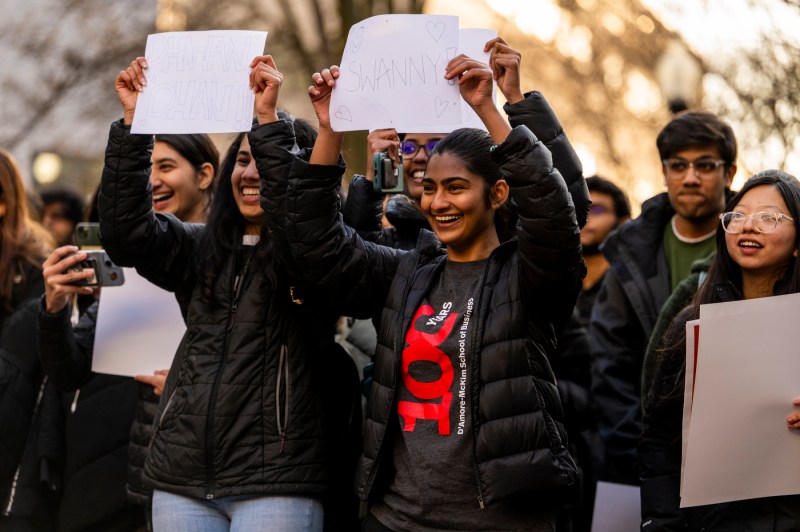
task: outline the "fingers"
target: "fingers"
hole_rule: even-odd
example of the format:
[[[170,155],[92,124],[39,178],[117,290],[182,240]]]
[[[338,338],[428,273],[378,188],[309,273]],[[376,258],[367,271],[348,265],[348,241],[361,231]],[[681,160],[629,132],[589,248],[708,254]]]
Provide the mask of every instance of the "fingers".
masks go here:
[[[134,375],[134,380],[147,384],[153,387],[154,395],[159,396],[162,394],[166,380],[166,373],[161,373],[161,371],[167,372],[168,370],[158,370],[152,375]]]
[[[262,55],[260,56],[256,56],[251,62],[249,66],[251,69],[255,68],[258,64],[263,63],[270,67],[277,69],[277,67],[273,57],[270,55]]]
[[[274,61],[272,61],[270,56],[261,56],[269,59],[269,61],[265,60],[256,62],[250,73],[250,88],[255,92],[262,92],[269,86],[280,87],[284,78],[283,74],[274,66]]]
[[[381,129],[376,129],[368,133],[368,144],[374,140],[379,139],[394,141],[399,141],[399,136],[395,128],[383,128]]]
[[[502,44],[503,45],[507,45],[507,43],[502,37],[498,36],[490,40],[485,44],[484,48],[484,52],[488,52],[498,43]]]
[[[795,413],[787,417],[787,422],[788,428],[793,430],[800,429],[800,413]]]
[[[121,72],[118,78],[122,77],[123,73],[125,74],[124,78],[129,89],[141,92],[147,83],[147,80],[143,70],[148,66],[145,57],[137,57],[125,71]]]
[[[315,73],[314,77],[318,76],[319,78],[314,80],[316,84],[324,83],[331,87],[335,87],[335,80],[340,76],[339,67],[334,65],[329,68],[324,69],[319,73]]]
[[[76,253],[79,249],[77,246],[71,245],[66,245],[55,249],[46,259],[43,264],[43,268],[46,268],[55,264],[59,262],[62,258],[71,253]]]
[[[340,74],[339,66],[334,65],[329,68],[324,69],[320,72],[317,72],[312,75],[312,79],[313,85],[308,88],[309,95],[313,101],[315,101],[330,93],[334,86]]]
[[[482,69],[489,70],[489,66],[479,61],[473,59],[463,54],[461,54],[450,61],[446,67],[445,79],[453,79],[466,74],[473,69]]]
[[[457,82],[458,85],[462,85],[470,81],[485,80],[492,80],[493,78],[492,72],[486,64],[479,64],[479,66],[469,69],[460,76]]]

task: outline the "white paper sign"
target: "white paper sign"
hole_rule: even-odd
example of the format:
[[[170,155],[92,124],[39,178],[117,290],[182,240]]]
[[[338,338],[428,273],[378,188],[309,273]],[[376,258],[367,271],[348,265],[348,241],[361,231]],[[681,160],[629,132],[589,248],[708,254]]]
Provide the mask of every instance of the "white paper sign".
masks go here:
[[[597,485],[591,532],[636,532],[640,530],[641,516],[640,490],[638,486],[634,486],[600,481]]]
[[[459,53],[464,54],[472,58],[487,64],[489,63],[491,52],[484,52],[484,46],[488,41],[497,37],[497,31],[489,29],[475,28],[459,29],[460,40],[459,45]],[[486,127],[478,116],[468,104],[462,98],[462,123],[459,127],[477,128],[486,130]],[[496,101],[496,95],[497,89],[495,84],[493,84],[493,101]]]
[[[437,15],[383,15],[369,18],[354,25],[350,30],[341,63],[341,73],[331,97],[331,125],[335,131],[373,130],[380,128],[394,128],[401,132],[424,132],[437,125],[461,123],[461,97],[457,86],[444,78],[446,64],[457,55],[459,43],[458,17]]]
[[[268,32],[242,31],[199,31],[152,34],[148,36],[145,55],[148,65],[145,74],[148,83],[138,98],[131,131],[135,134],[182,133],[220,133],[250,131],[252,123],[254,95],[249,86],[250,64],[254,57],[263,54]]]
[[[792,401],[800,390],[800,358],[798,354],[797,325],[800,321],[800,294],[700,306],[701,332],[684,473],[681,507],[800,493],[800,434],[787,429],[785,417],[793,411]]]
[[[98,311],[92,368],[94,372],[125,376],[152,375],[155,370],[169,369],[186,328],[175,295],[152,284],[140,276],[134,269],[124,268],[125,283],[119,287],[109,287],[102,290]]]

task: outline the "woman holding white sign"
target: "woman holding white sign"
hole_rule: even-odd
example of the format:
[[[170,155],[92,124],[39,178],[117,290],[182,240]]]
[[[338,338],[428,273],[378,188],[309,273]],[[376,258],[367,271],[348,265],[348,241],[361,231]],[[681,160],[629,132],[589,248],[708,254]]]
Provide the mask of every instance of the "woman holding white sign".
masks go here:
[[[642,520],[642,530],[727,530],[800,531],[800,496],[769,497],[680,509],[681,460],[686,350],[686,322],[699,318],[700,305],[798,293],[800,288],[800,183],[792,176],[776,170],[769,170],[752,176],[725,208],[717,234],[717,254],[706,278],[691,304],[676,317],[661,340],[652,388],[646,403],[643,434],[640,439]],[[741,427],[747,430],[746,420]],[[792,416],[785,421],[791,424]]]
[[[131,135],[130,129],[139,89],[145,84],[145,58],[139,58],[117,77],[116,86],[125,117],[112,125],[101,184],[100,217],[102,240],[109,255],[118,265],[135,266],[140,274],[176,295],[188,326],[169,374],[145,466],[145,477],[154,488],[153,519],[155,531],[241,530],[322,531],[324,494],[331,487],[329,445],[331,432],[345,432],[341,425],[331,430],[331,405],[339,406],[332,394],[322,396],[331,372],[327,365],[335,348],[333,336],[335,318],[310,298],[294,298],[286,266],[274,252],[280,232],[268,233],[263,225],[266,214],[260,205],[259,173],[278,175],[287,171],[297,142],[303,147],[313,145],[314,135],[296,136],[292,121],[280,119],[276,108],[278,91],[283,78],[269,55],[252,61],[251,85],[256,93],[257,126],[247,135],[239,134],[224,157],[205,226],[182,223],[173,217],[155,214],[148,181],[153,140],[149,135]],[[250,149],[257,147],[264,158],[256,161]]]
[[[365,318],[379,313],[378,341],[357,490],[362,499],[373,503],[364,530],[555,530],[555,509],[552,499],[561,489],[576,483],[576,467],[568,452],[559,395],[547,358],[555,348],[555,331],[570,319],[582,273],[578,224],[566,184],[552,164],[550,152],[524,125],[511,129],[491,100],[492,72],[488,66],[461,55],[449,62],[445,78],[457,80],[461,93],[489,130],[459,129],[439,141],[428,162],[420,205],[436,235],[424,230],[415,251],[403,251],[365,241],[340,221],[338,189],[343,168],[339,156],[343,135],[330,129],[329,98],[339,72],[336,66],[314,75],[309,92],[320,123],[320,136],[308,160],[299,156],[290,175],[286,195],[287,222],[285,228],[294,259],[304,266],[298,273],[321,285],[341,313]],[[494,218],[512,197],[519,211],[518,237],[501,243]]]

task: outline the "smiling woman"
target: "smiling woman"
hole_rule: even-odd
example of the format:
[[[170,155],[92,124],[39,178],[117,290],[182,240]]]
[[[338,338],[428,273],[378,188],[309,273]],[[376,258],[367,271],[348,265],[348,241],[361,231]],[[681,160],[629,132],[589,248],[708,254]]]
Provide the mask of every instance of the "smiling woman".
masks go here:
[[[286,184],[286,223],[272,229],[285,232],[289,244],[283,253],[302,266],[298,273],[306,282],[317,284],[339,314],[375,318],[380,324],[357,489],[362,499],[374,503],[362,530],[554,530],[556,498],[576,482],[576,467],[568,451],[560,397],[548,360],[556,345],[555,333],[570,319],[582,275],[578,222],[565,180],[553,166],[550,151],[523,124],[512,130],[492,102],[492,71],[488,66],[462,55],[449,62],[445,78],[457,81],[464,99],[475,111],[489,131],[457,129],[437,143],[428,160],[420,206],[436,235],[422,230],[413,251],[404,251],[365,241],[341,221],[338,188],[344,169],[339,160],[343,136],[330,129],[330,95],[339,73],[336,66],[314,75],[309,93],[320,123],[320,136],[310,156],[298,155]],[[516,238],[504,238],[495,217],[510,196],[519,210]],[[277,188],[274,177],[262,173],[265,188]]]
[[[202,134],[172,135],[156,135],[152,158],[151,182],[153,189],[153,207],[156,212],[173,214],[181,220],[193,223],[204,223],[211,196],[212,186],[219,164],[219,153],[208,135]]]
[[[642,486],[642,520],[655,530],[691,529],[720,530],[800,530],[800,496],[762,498],[680,509],[681,443],[685,363],[686,322],[698,318],[700,305],[796,293],[800,292],[800,182],[792,176],[776,170],[769,170],[752,176],[726,207],[716,233],[717,253],[707,276],[691,304],[678,314],[659,343],[660,356],[655,369],[651,392],[645,403],[644,427],[639,446]],[[775,419],[776,423],[788,423],[791,429],[796,412],[785,420]],[[748,427],[748,420],[735,415],[736,422]],[[786,415],[790,414],[793,405],[787,400]]]

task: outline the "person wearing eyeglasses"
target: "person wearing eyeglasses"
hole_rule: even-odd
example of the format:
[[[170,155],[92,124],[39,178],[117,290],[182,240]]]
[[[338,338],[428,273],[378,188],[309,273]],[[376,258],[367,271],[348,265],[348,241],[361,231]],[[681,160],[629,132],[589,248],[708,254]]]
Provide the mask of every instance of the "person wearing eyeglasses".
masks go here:
[[[686,322],[698,318],[701,305],[789,294],[800,292],[800,262],[797,258],[800,251],[800,182],[794,177],[777,170],[767,170],[751,177],[718,217],[721,221],[714,235],[718,249],[705,281],[690,304],[678,314],[659,343],[659,352],[652,389],[646,401],[647,406],[639,449],[642,466],[642,530],[736,530],[785,531],[800,530],[800,495],[770,497],[679,509],[685,363]],[[748,427],[748,420],[733,412],[736,424]],[[775,424],[792,423],[794,413],[785,420],[775,418]],[[791,413],[793,405],[787,401],[787,414]]]
[[[600,246],[615,229],[630,219],[630,202],[624,191],[611,181],[596,175],[586,178],[586,183],[590,194],[591,204],[586,224],[581,230],[581,241],[583,258],[587,265],[587,274],[582,283],[582,289],[576,306],[582,327],[588,327],[591,314],[591,309],[602,284],[602,280],[608,268],[608,262],[605,257],[600,251]]]
[[[736,140],[731,127],[712,114],[703,112],[687,112],[677,116],[662,129],[656,141],[667,191],[645,201],[638,218],[622,226],[607,239],[602,249],[609,266],[593,308],[589,330],[592,347],[592,387],[597,415],[598,429],[604,448],[600,480],[635,485],[639,483],[636,458],[636,446],[641,427],[641,376],[645,351],[660,310],[672,291],[689,273],[693,262],[706,257],[716,249],[714,235],[736,167]]]
[[[368,163],[365,175],[355,175],[351,181],[342,214],[345,224],[355,229],[363,238],[399,249],[415,249],[419,230],[431,228],[417,207],[423,191],[422,181],[429,155],[446,133],[399,133],[394,129],[377,129],[368,134],[367,145],[368,162],[376,153],[387,152],[395,164],[402,164],[405,186],[405,194],[394,195],[387,198],[373,189],[373,166]],[[537,91],[523,93],[520,84],[520,70],[521,54],[509,46],[503,38],[497,37],[487,42],[484,51],[491,52],[490,64],[497,87],[507,100],[504,110],[512,127],[525,124],[545,145],[552,152],[554,165],[564,177],[573,200],[580,228],[586,223],[590,202],[581,164],[555,113],[541,93]]]

